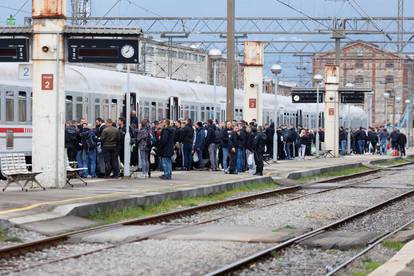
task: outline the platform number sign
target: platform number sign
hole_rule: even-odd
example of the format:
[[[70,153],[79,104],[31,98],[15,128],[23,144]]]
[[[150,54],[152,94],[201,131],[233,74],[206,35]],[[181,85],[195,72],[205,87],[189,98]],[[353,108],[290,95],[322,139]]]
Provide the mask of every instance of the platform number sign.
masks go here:
[[[42,74],[41,77],[41,86],[42,90],[49,91],[54,89],[54,85],[53,84],[54,78],[53,74]]]
[[[32,74],[33,70],[32,68],[32,64],[19,64],[18,71],[18,76],[19,80],[31,80],[32,78]]]

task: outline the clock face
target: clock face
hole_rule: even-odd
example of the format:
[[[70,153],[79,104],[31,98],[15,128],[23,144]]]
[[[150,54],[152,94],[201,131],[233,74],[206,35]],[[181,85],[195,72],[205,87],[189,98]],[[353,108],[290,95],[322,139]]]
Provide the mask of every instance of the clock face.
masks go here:
[[[133,57],[135,52],[134,48],[130,45],[124,45],[121,49],[121,54],[123,57],[128,59]]]
[[[294,101],[297,102],[300,100],[300,96],[296,95],[294,97]]]

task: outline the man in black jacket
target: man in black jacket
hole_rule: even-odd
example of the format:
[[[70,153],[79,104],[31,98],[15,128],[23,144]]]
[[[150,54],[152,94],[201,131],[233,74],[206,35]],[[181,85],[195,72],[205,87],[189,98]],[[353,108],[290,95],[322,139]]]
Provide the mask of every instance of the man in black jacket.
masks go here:
[[[164,173],[165,174],[159,177],[164,180],[171,180],[172,176],[172,162],[171,158],[174,153],[174,140],[175,130],[170,125],[170,120],[167,119],[163,121],[163,127],[158,145],[158,155],[161,159],[161,162]]]
[[[213,123],[213,120],[209,119],[207,122],[207,134],[205,142],[207,148],[208,148],[210,164],[210,168],[213,172],[217,170],[217,155],[216,134],[216,127]]]
[[[407,142],[407,136],[403,133],[400,132],[398,136],[397,142],[398,142],[399,147],[401,155],[401,157],[402,157],[406,156],[406,152],[405,149]]]
[[[192,152],[194,136],[194,130],[191,119],[187,119],[187,121],[186,125],[182,128],[181,137],[182,142],[183,146],[183,152],[184,166],[187,171],[191,170],[192,164]]]
[[[266,135],[263,131],[262,125],[257,128],[257,133],[253,141],[253,147],[256,166],[256,171],[255,175],[263,176],[263,169],[264,165],[263,160],[263,155],[265,151],[266,139]]]
[[[273,158],[273,142],[275,131],[275,124],[272,122],[269,127],[265,130],[266,138],[267,136],[266,143],[266,149],[268,155],[269,153],[270,158]],[[279,146],[279,152],[281,152],[280,148]],[[281,136],[277,137],[280,138],[280,137]]]

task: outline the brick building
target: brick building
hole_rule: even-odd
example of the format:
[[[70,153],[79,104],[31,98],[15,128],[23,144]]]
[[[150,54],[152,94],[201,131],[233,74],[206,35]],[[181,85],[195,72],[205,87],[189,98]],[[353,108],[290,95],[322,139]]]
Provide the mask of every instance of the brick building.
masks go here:
[[[223,57],[223,58],[220,59],[215,61],[214,62],[217,62],[217,85],[220,86],[226,87],[227,85],[227,59]],[[244,70],[243,66],[239,61],[235,61],[234,67],[235,69],[235,89],[243,89],[244,85]],[[209,84],[213,85],[214,81],[213,75],[214,69],[213,71],[213,61],[209,58],[208,65],[209,80]]]
[[[414,60],[407,56],[394,53],[380,49],[378,46],[360,41],[356,41],[348,44],[342,48],[341,54],[340,71],[340,86],[344,86],[348,83],[352,83],[356,87],[371,88],[374,94],[372,104],[372,116],[371,121],[373,125],[384,125],[386,121],[391,124],[398,123],[406,108],[405,100],[409,99],[413,96],[414,78]],[[324,71],[325,65],[335,63],[335,52],[326,52],[315,55],[313,59],[313,74],[319,74],[324,75]],[[388,92],[390,96],[387,100],[383,94]],[[367,99],[364,107],[367,111]],[[386,109],[389,117],[386,119]]]

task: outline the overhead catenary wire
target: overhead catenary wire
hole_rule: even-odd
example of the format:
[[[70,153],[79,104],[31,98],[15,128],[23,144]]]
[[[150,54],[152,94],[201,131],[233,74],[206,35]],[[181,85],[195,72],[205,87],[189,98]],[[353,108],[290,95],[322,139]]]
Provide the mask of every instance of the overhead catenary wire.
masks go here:
[[[19,14],[29,1],[30,0],[26,0],[14,14],[14,18],[15,17]]]

